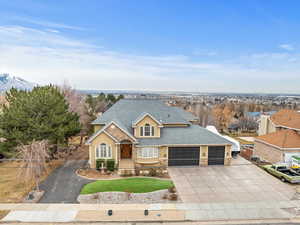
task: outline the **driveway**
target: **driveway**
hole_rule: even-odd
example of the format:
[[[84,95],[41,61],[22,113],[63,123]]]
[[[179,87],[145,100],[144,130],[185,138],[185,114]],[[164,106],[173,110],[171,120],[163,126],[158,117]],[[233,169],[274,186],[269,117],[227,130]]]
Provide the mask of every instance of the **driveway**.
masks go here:
[[[290,200],[295,195],[295,186],[282,182],[276,178],[239,156],[237,159],[233,159],[231,166],[218,166],[196,167],[168,167],[169,173],[176,187],[183,202],[190,203],[200,203],[240,202],[275,201],[283,201]]]
[[[77,203],[76,199],[80,192],[82,186],[93,181],[84,179],[76,175],[75,171],[79,168],[84,166],[87,162],[86,160],[69,160],[62,166],[53,171],[47,178],[40,186],[40,189],[45,191],[45,193],[39,202],[40,203]]]

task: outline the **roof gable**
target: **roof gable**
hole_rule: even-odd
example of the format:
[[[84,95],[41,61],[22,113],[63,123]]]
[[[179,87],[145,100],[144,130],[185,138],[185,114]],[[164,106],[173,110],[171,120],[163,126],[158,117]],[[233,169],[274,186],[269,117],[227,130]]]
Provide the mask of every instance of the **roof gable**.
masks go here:
[[[119,125],[114,121],[112,121],[109,123],[104,127],[98,131],[89,138],[86,143],[87,145],[91,143],[98,135],[104,132],[105,133],[111,137],[116,143],[120,143],[118,142],[122,141],[122,135],[120,135],[120,131],[124,133],[123,137],[130,137],[128,138],[134,142],[137,142],[136,138],[134,137],[128,132]],[[112,134],[112,125],[116,126],[117,128],[116,133]]]
[[[146,112],[142,113],[142,115],[137,118],[133,123],[133,126],[135,126],[144,119],[144,118],[149,117],[158,125],[162,125],[160,121],[158,120],[153,116],[149,113],[144,113]]]

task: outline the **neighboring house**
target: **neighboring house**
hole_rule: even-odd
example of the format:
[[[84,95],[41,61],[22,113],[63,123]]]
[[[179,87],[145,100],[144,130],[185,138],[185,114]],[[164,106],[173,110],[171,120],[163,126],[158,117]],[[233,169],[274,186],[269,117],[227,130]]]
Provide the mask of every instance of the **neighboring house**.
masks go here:
[[[87,142],[89,146],[89,161],[91,168],[96,168],[96,159],[103,158],[111,158],[115,160],[119,170],[132,169],[145,166],[185,166],[214,165],[219,164],[226,165],[230,165],[231,157],[231,142],[211,132],[206,129],[192,123],[198,120],[196,117],[180,108],[167,106],[162,102],[158,100],[142,100],[124,99],[119,101],[93,122],[95,133],[91,136]]]
[[[258,156],[263,159],[272,163],[283,162],[290,164],[292,163],[292,156],[300,156],[300,113],[296,111],[292,110],[288,110],[284,109],[286,110],[281,110],[271,116],[267,115],[262,115],[260,121],[259,128],[259,132],[260,136],[256,137],[254,151],[254,155]]]
[[[245,118],[248,118],[258,122],[262,115],[268,115],[270,116],[274,114],[275,113],[277,112],[275,111],[270,111],[266,112],[247,112],[245,116],[247,117]]]

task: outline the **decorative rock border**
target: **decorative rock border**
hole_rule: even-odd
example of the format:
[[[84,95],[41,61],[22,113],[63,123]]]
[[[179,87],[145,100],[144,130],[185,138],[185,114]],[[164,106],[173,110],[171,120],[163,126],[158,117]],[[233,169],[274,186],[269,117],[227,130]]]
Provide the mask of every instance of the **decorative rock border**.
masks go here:
[[[164,198],[164,197],[169,195],[170,194],[167,189],[163,189],[165,190],[160,190],[152,192],[142,193],[138,193],[116,192],[100,192],[92,194],[88,194],[80,195],[78,196],[77,201],[82,204],[124,204],[141,203],[145,203],[149,204],[154,203],[176,203],[181,202],[180,200],[172,201]]]

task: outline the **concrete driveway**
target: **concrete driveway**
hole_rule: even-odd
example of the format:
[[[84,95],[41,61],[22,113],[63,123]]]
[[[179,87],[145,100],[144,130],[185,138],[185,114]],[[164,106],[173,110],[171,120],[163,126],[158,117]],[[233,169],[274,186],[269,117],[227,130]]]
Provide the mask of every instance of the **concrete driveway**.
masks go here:
[[[45,191],[45,193],[39,202],[40,203],[77,203],[77,197],[79,194],[82,187],[86,184],[92,182],[92,180],[84,179],[76,175],[75,171],[79,168],[83,167],[87,162],[86,160],[69,160],[62,166],[53,171],[47,178],[40,186],[40,189]]]
[[[212,203],[229,202],[246,202],[269,201],[283,201],[290,200],[294,196],[296,191],[295,186],[282,182],[276,178],[239,156],[237,159],[233,159],[232,166],[218,166],[196,167],[169,167],[169,173],[176,187],[183,202],[188,203],[203,203],[208,202]]]

